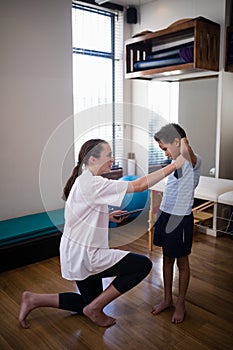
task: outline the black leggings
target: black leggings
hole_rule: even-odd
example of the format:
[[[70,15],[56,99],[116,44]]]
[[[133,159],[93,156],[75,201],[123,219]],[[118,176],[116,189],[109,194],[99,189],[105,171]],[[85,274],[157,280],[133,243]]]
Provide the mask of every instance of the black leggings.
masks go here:
[[[59,295],[59,308],[65,310],[76,312],[82,314],[83,308],[87,305],[99,295],[103,292],[102,278],[117,276],[112,283],[115,288],[122,294],[131,289],[141,282],[149,273],[152,267],[152,263],[149,258],[145,256],[133,253],[129,253],[117,263],[113,266],[102,272],[95,275],[90,276],[84,280],[80,281],[76,281],[80,294],[75,292],[61,293]]]

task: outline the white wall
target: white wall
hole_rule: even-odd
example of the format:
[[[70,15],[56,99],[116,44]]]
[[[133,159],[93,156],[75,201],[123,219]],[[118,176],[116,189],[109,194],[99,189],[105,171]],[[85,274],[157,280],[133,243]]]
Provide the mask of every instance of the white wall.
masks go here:
[[[138,7],[139,15],[139,23],[135,24],[132,30],[133,34],[146,30],[151,30],[153,31],[163,29],[175,22],[175,21],[186,18],[194,18],[199,16],[203,16],[220,24],[224,24],[225,14],[225,0],[160,0],[156,0],[146,4]]]
[[[1,151],[1,219],[5,219],[42,211],[46,209],[54,209],[62,207],[61,195],[63,178],[67,178],[73,166],[73,151],[69,144],[73,142],[73,126],[70,120],[64,124],[62,128],[58,126],[72,115],[72,56],[71,33],[71,0],[13,0],[0,2],[0,42],[1,46],[0,67],[0,79]]]
[[[225,72],[223,75],[222,94],[221,114],[220,127],[220,138],[219,163],[219,177],[224,178],[233,179],[233,157],[232,153],[233,147],[233,73],[229,73]]]
[[[202,168],[202,175],[209,176],[210,169],[215,168],[215,163],[216,159],[215,155],[216,149],[216,141],[217,109],[218,78],[211,78],[209,79],[191,80],[182,82],[180,83],[179,94],[179,122],[185,129],[190,143],[193,148],[203,159]]]

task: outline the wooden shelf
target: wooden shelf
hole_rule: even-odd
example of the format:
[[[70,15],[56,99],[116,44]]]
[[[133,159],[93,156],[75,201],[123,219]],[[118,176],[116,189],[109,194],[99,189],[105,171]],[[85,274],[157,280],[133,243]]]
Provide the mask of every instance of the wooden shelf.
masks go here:
[[[213,211],[210,212],[209,210],[210,208],[214,206],[214,202],[210,201],[204,201],[203,203],[193,208],[194,220],[194,224],[203,224],[204,222],[213,218]],[[208,208],[208,211],[205,210],[207,210]]]
[[[198,212],[194,214],[194,219],[201,223],[202,222],[204,222],[205,221],[213,218],[213,213],[206,212],[202,211]]]
[[[219,51],[220,29],[220,25],[201,17],[198,18],[184,21],[180,21],[163,30],[146,34],[127,40],[125,43],[126,65],[125,74],[126,79],[155,79],[171,81],[193,78],[195,74],[200,77],[204,76],[217,75],[219,68]],[[176,48],[186,42],[190,42],[193,46],[193,61],[185,63],[158,67],[153,67],[142,69],[137,69],[138,62],[147,64],[152,62],[147,57],[163,50]]]
[[[229,72],[233,72],[233,26],[229,26],[227,29],[226,42],[226,59],[225,70]]]
[[[113,179],[116,180],[123,176],[123,169],[121,168],[113,170],[111,170],[111,171],[107,173],[103,173],[102,176],[109,179]]]

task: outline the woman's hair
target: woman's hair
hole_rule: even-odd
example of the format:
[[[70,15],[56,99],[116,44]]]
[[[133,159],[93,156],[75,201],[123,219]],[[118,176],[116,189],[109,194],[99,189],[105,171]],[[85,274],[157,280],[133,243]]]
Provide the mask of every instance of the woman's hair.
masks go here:
[[[159,131],[154,134],[154,140],[158,142],[173,143],[174,139],[176,138],[180,139],[187,136],[183,128],[179,125],[174,123],[170,123],[162,127]]]
[[[79,153],[78,160],[77,164],[73,170],[72,174],[68,180],[64,188],[63,193],[63,199],[67,200],[68,197],[71,189],[76,179],[81,173],[82,167],[83,165],[87,165],[89,158],[92,156],[96,158],[100,158],[100,154],[103,149],[102,145],[108,143],[104,140],[100,139],[91,139],[87,141],[82,145],[82,146]]]

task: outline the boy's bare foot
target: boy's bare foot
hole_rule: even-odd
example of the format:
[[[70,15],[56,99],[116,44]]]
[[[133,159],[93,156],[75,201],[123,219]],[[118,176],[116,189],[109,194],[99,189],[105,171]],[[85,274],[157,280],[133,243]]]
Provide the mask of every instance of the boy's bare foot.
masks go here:
[[[116,319],[112,318],[113,317],[108,316],[101,310],[91,308],[88,304],[83,310],[84,315],[85,315],[93,322],[99,326],[104,327],[109,327],[115,324],[116,323]]]
[[[172,302],[168,302],[162,301],[162,302],[154,306],[151,312],[154,315],[156,315],[168,308],[170,308],[172,306]]]
[[[172,317],[171,322],[177,324],[182,323],[184,319],[186,310],[185,309],[185,303],[184,301],[180,302],[178,301],[176,305],[175,311]]]
[[[29,328],[29,325],[27,321],[26,322],[26,318],[28,315],[33,309],[34,308],[32,298],[33,293],[29,292],[30,291],[26,291],[22,294],[22,298],[19,312],[19,316],[18,318],[20,323],[22,327],[26,329]]]

